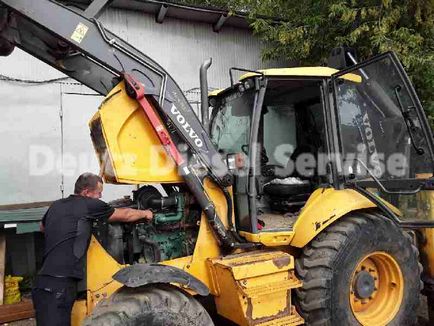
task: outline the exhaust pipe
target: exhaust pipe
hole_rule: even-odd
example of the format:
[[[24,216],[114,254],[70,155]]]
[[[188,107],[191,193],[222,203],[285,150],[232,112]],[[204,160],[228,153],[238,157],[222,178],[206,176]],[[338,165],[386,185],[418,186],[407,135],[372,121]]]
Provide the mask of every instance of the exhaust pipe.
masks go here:
[[[208,92],[208,87],[207,72],[210,67],[212,64],[212,58],[209,58],[203,62],[200,68],[200,79],[201,101],[201,112],[202,124],[205,131],[209,134],[209,115]]]

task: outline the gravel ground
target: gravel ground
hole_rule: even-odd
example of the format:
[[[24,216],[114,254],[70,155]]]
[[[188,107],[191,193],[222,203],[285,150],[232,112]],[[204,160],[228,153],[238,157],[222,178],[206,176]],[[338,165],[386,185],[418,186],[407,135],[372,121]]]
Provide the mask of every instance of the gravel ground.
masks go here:
[[[13,322],[5,324],[1,324],[3,325],[16,326],[36,326],[36,321],[33,319],[25,319],[27,320],[16,321],[18,322]]]

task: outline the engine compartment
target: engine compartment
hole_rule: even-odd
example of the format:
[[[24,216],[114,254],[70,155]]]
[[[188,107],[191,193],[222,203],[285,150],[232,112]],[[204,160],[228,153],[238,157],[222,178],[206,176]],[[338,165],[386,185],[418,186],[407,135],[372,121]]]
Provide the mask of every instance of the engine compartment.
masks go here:
[[[163,196],[154,186],[144,186],[133,192],[133,196],[128,196],[108,203],[115,208],[149,209],[153,211],[154,217],[152,222],[129,223],[109,223],[105,221],[95,222],[93,226],[93,234],[112,257],[121,264],[148,263],[153,263],[191,255],[195,246],[199,229],[201,210],[190,194],[181,187],[165,187],[167,195]]]

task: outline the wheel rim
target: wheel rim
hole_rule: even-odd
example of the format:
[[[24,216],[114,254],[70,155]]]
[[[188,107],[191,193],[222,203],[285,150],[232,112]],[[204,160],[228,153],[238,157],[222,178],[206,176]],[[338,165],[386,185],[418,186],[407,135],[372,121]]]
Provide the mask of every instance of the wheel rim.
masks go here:
[[[359,263],[353,273],[350,285],[350,303],[352,311],[358,321],[363,325],[385,325],[394,319],[399,310],[403,299],[404,281],[400,267],[394,258],[385,252],[374,252],[364,257]]]

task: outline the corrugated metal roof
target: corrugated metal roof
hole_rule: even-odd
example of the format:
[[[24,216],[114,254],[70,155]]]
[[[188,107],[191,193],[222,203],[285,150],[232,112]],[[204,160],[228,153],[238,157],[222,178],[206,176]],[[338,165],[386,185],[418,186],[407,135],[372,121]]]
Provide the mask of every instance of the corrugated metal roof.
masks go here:
[[[208,5],[198,4],[192,5],[194,4],[187,4],[188,6],[201,8],[214,9],[219,9],[223,10],[227,9],[227,6],[222,6],[224,5],[219,6],[211,5],[213,6]],[[181,1],[182,0],[165,0],[161,2],[164,2],[176,4],[186,5],[186,3]]]
[[[249,29],[250,26],[247,20],[248,16],[246,13],[241,12],[237,12],[229,14],[229,11],[224,9],[196,6],[181,4],[175,1],[142,0],[114,0],[111,6],[117,8],[141,11],[146,13],[155,15],[157,17],[162,7],[163,7],[168,9],[164,16],[179,19],[207,23],[214,25],[218,23],[220,19],[224,19],[224,25],[240,28]],[[67,4],[76,4],[86,7],[92,1],[86,0],[59,0]]]

